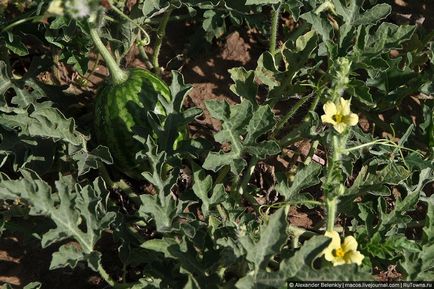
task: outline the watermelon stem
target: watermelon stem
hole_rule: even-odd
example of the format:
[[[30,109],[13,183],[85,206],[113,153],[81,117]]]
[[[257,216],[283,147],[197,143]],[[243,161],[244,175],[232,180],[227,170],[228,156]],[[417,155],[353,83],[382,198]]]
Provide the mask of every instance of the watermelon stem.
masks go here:
[[[116,84],[120,84],[124,82],[128,79],[128,73],[119,67],[118,63],[116,62],[114,58],[106,47],[103,43],[98,33],[97,28],[90,25],[90,35],[95,45],[104,59],[109,70],[112,81]]]

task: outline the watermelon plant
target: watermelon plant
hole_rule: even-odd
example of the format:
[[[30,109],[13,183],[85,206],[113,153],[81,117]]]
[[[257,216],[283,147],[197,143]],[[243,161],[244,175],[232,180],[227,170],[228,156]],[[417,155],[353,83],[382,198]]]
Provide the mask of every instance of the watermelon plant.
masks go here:
[[[95,101],[95,133],[99,142],[105,144],[110,150],[118,166],[128,175],[134,176],[133,170],[135,165],[135,154],[139,150],[135,144],[133,128],[137,126],[149,131],[150,125],[146,123],[146,115],[149,110],[163,116],[166,114],[163,107],[158,100],[159,97],[164,97],[167,101],[171,100],[169,89],[165,83],[156,76],[148,71],[140,69],[131,69],[127,71],[121,69],[113,57],[102,42],[97,29],[96,24],[89,20],[89,33],[94,43],[103,57],[109,69],[110,75],[110,79],[100,88]]]
[[[247,0],[243,1],[113,0],[9,0],[0,2],[0,260],[14,264],[0,265],[1,288],[239,288],[285,288],[304,281],[432,281],[434,277],[433,249],[434,195],[434,107],[433,94],[434,35],[428,12],[410,1],[352,0]],[[410,19],[401,12],[409,8]]]

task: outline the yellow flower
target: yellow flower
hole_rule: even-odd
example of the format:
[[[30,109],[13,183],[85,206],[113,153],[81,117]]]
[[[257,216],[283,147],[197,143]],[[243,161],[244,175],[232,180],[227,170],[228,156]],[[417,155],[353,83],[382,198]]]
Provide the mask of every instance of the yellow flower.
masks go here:
[[[62,0],[52,0],[47,10],[48,13],[52,15],[55,15],[60,16],[64,14],[64,10],[62,6]]]
[[[322,123],[328,123],[332,124],[334,128],[338,133],[342,133],[348,126],[355,126],[358,122],[358,118],[357,114],[351,112],[350,107],[350,100],[346,100],[341,97],[336,103],[329,101],[323,105],[323,109],[325,114],[321,116]]]
[[[355,263],[360,266],[364,257],[357,249],[358,245],[356,239],[352,236],[346,237],[342,244],[338,233],[335,231],[331,232],[327,231],[324,235],[332,239],[331,243],[329,245],[323,252],[324,256],[326,260],[332,262],[334,266]]]

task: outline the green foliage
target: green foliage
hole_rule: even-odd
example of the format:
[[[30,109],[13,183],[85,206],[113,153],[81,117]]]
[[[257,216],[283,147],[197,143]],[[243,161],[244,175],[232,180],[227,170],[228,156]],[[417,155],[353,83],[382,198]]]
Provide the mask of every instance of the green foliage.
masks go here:
[[[288,179],[284,176],[280,175],[280,180],[276,187],[276,191],[283,196],[287,200],[297,200],[304,197],[300,192],[305,189],[315,185],[319,183],[319,175],[321,171],[321,166],[315,163],[311,163],[299,170],[293,178],[294,179],[291,185],[288,184]]]
[[[432,224],[434,216],[434,204],[432,196],[428,199],[426,199],[428,208],[427,213],[425,220],[424,232],[423,241],[423,245],[418,247],[416,251],[408,251],[404,252],[404,260],[400,264],[407,273],[407,280],[430,280],[434,276],[433,269],[433,248],[432,241],[434,237],[432,230]]]
[[[213,185],[212,177],[210,175],[206,175],[205,171],[203,170],[195,164],[193,164],[193,175],[194,183],[192,187],[194,194],[199,198],[202,203],[201,208],[203,213],[205,217],[208,216],[211,207],[224,201],[226,197],[224,188],[222,184]],[[211,191],[211,196],[208,195]]]
[[[212,116],[217,119],[223,121],[223,127],[221,131],[214,135],[214,139],[221,144],[228,142],[231,147],[230,151],[226,153],[222,151],[218,153],[212,152],[208,154],[203,166],[206,169],[216,171],[226,165],[229,165],[232,173],[238,175],[245,168],[247,164],[243,157],[249,155],[259,159],[263,159],[271,155],[277,154],[280,150],[278,144],[274,141],[266,141],[258,142],[258,138],[268,131],[274,126],[275,122],[273,115],[269,106],[259,106],[254,112],[253,105],[250,101],[244,100],[239,105],[229,106],[228,102],[212,101],[207,101],[206,105]],[[239,138],[243,135],[243,141]]]
[[[286,209],[281,208],[271,216],[268,223],[260,229],[260,233],[259,240],[253,244],[252,240],[247,236],[239,240],[247,252],[246,259],[252,263],[257,270],[263,269],[269,260],[271,255],[275,252],[280,251],[280,249],[284,244],[287,238],[285,229],[287,225],[286,218]]]
[[[55,184],[56,194],[51,193],[52,188],[45,182],[39,179],[32,179],[31,173],[23,172],[24,177],[18,180],[2,179],[0,189],[0,196],[4,199],[13,199],[20,198],[29,203],[31,207],[28,215],[35,216],[45,216],[51,219],[56,226],[42,235],[41,242],[42,246],[46,247],[54,243],[67,239],[72,239],[78,242],[80,249],[65,245],[61,246],[58,252],[54,253],[50,268],[54,269],[67,266],[74,268],[79,260],[87,260],[92,267],[97,269],[100,257],[100,253],[93,249],[103,230],[108,227],[115,217],[115,212],[106,212],[106,206],[103,201],[103,193],[105,189],[101,179],[96,179],[92,185],[87,185],[83,187],[75,183],[72,177],[61,177]],[[85,224],[85,230],[80,228],[80,224]]]
[[[0,238],[22,235],[33,251],[45,248],[53,251],[48,269],[81,271],[85,266],[98,273],[106,284],[100,286],[128,289],[157,288],[285,288],[291,281],[368,281],[377,279],[376,273],[394,265],[404,280],[417,281],[433,280],[434,202],[432,191],[434,179],[433,34],[416,25],[394,23],[394,7],[383,1],[308,0],[186,1],[147,0],[131,1],[60,1],[60,10],[47,11],[53,1],[28,1],[0,3],[0,217]],[[204,107],[191,107],[194,85],[186,84],[181,71],[187,56],[200,61],[198,54],[211,45],[220,46],[228,31],[249,31],[251,56],[260,55],[243,67],[230,67],[227,72],[233,83],[227,83],[234,105],[225,100],[205,99]],[[154,93],[124,99],[133,86],[121,86],[115,97],[107,98],[101,104],[115,104],[120,110],[105,111],[107,121],[122,118],[129,128],[102,123],[94,130],[94,96],[112,83],[98,84],[98,77],[102,77],[99,60],[89,32],[93,25],[99,29],[103,42],[114,56],[113,64],[126,67],[137,50],[147,69],[161,75],[170,85],[152,75]],[[360,266],[353,263],[335,266],[325,259],[323,251],[332,243],[323,233],[331,227],[343,237],[353,236],[364,259]],[[361,127],[353,126],[340,134],[321,120],[323,104],[341,98],[351,101],[351,111],[359,116]],[[172,28],[185,27],[192,38],[177,40],[171,33],[165,35],[164,18]],[[130,155],[124,162],[135,169],[139,179],[125,177],[126,170],[112,169],[121,167],[117,152]],[[210,117],[222,125],[211,134],[201,133]],[[109,139],[94,136],[104,130],[117,141],[117,148],[102,145]],[[159,49],[175,50],[160,57],[161,67],[148,60],[148,53],[157,58]],[[297,226],[292,215],[302,212],[309,218],[304,226]],[[265,44],[274,28],[278,30],[277,47]],[[297,23],[290,29],[281,22],[290,16]],[[44,283],[32,282],[25,289],[43,288]],[[138,91],[145,90],[148,79],[133,87]],[[180,71],[166,72],[181,60]],[[277,17],[278,27],[270,26],[272,15]],[[169,60],[174,53],[185,55]],[[134,151],[127,142],[136,144]],[[239,65],[226,59],[228,65]],[[148,76],[153,74],[135,69]]]

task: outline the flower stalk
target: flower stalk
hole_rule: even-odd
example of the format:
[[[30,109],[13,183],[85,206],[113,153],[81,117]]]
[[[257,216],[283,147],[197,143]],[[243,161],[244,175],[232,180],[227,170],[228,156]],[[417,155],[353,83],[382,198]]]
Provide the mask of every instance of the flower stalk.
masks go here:
[[[333,152],[327,168],[327,174],[325,183],[323,184],[326,200],[325,200],[327,219],[327,231],[332,232],[334,229],[335,220],[337,211],[338,197],[340,194],[342,177],[342,173],[340,167],[340,163],[341,155],[339,147],[340,141],[337,136],[333,136],[333,141],[332,145]]]
[[[326,231],[331,232],[335,231],[334,230],[334,227],[337,209],[337,197],[334,197],[330,199],[326,199],[326,203],[327,219],[327,226]]]
[[[351,100],[345,100],[342,96],[349,83],[349,78],[351,63],[347,58],[339,58],[336,63],[335,75],[334,76],[333,86],[329,91],[331,100],[324,103],[323,107],[324,113],[321,117],[322,122],[333,125],[334,131],[331,132],[331,152],[328,159],[326,180],[323,185],[323,189],[325,194],[325,204],[327,215],[327,232],[330,233],[334,232],[334,227],[337,211],[337,205],[339,201],[339,197],[345,193],[345,187],[343,183],[344,179],[341,167],[342,160],[342,156],[345,152],[347,141],[348,140],[350,127],[358,124],[358,115],[351,112],[350,106]]]
[[[337,99],[342,96],[350,81],[349,78],[351,67],[351,62],[348,58],[342,57],[338,58],[334,66],[335,66],[335,73],[333,81],[334,84],[332,89],[329,92],[332,102],[336,102]]]

